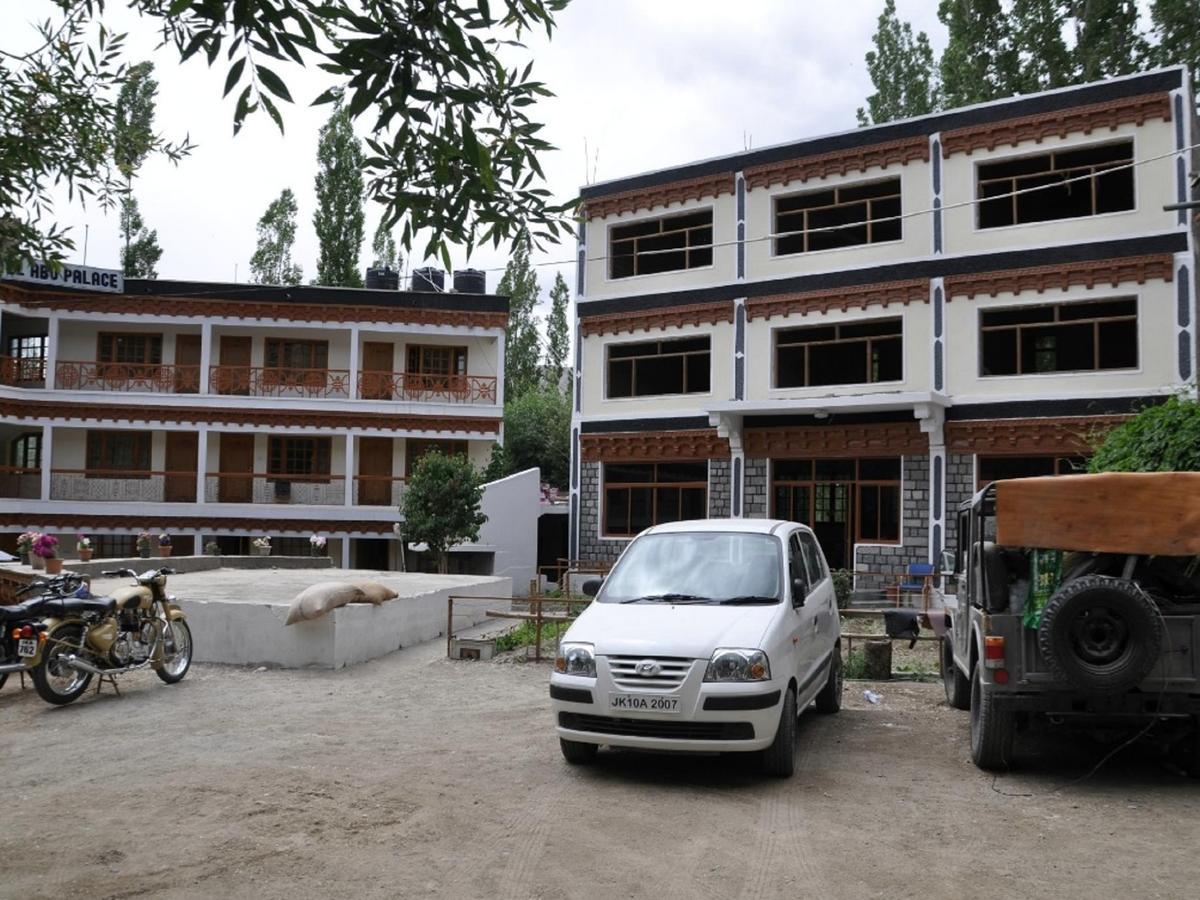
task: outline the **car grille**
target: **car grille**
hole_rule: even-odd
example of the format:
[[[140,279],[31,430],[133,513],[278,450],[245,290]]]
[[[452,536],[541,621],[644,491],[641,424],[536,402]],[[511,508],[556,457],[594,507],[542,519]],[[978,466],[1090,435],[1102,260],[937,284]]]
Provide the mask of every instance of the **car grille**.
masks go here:
[[[691,668],[693,660],[685,658],[626,656],[607,656],[607,660],[610,674],[616,686],[629,690],[672,690],[682,684]],[[649,662],[658,666],[659,670],[656,675],[649,677],[638,674],[637,667],[644,662]]]
[[[670,721],[608,717],[564,712],[559,714],[559,726],[570,730],[612,735],[672,739],[713,741],[730,740],[751,740],[755,737],[752,723],[699,722],[695,721]]]

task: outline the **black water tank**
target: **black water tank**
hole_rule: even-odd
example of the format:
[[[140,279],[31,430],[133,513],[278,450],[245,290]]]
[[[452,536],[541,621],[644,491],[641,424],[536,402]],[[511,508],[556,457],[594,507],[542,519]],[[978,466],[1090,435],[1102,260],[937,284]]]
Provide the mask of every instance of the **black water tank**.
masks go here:
[[[444,290],[444,273],[441,269],[429,267],[415,269],[412,274],[412,281],[411,290],[418,292],[440,292]]]
[[[399,272],[389,267],[371,267],[366,270],[365,286],[369,289],[386,290],[399,290]]]
[[[481,294],[486,294],[486,274],[480,270],[468,268],[454,271],[453,284],[454,291],[458,293]]]

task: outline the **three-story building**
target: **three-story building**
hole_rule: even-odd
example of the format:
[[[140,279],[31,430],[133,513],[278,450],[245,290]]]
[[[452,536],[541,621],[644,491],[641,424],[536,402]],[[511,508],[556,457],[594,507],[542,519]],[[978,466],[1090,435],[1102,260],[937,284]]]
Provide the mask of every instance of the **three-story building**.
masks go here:
[[[1164,207],[1188,199],[1198,132],[1187,70],[1172,68],[759,149],[582,188],[584,212],[579,234],[571,511],[571,555],[600,563],[613,560],[632,536],[653,523],[703,516],[774,516],[811,524],[833,566],[885,572],[930,559],[953,540],[954,507],[981,485],[997,478],[1071,471],[1106,429],[1141,407],[1195,386],[1197,355],[1196,245],[1189,212]]]

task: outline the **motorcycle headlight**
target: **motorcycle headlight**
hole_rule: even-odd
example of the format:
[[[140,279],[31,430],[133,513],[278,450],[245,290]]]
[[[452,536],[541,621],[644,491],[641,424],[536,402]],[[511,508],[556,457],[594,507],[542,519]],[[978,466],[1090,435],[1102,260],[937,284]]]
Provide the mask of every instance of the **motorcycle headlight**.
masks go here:
[[[561,643],[555,661],[555,670],[561,674],[588,677],[596,677],[594,646],[589,643]]]
[[[763,651],[755,649],[740,649],[720,648],[715,651],[707,667],[704,680],[708,682],[745,682],[766,681],[770,679],[769,661]]]

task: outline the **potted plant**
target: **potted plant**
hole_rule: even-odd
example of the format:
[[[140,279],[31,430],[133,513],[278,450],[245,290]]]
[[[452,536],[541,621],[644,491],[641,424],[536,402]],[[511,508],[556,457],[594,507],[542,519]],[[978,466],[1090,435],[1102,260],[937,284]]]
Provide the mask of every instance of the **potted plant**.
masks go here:
[[[44,569],[45,567],[43,558],[37,554],[36,549],[38,540],[42,537],[42,533],[37,531],[31,531],[26,533],[28,536],[30,544],[29,559],[29,565],[34,569]]]
[[[59,574],[62,570],[62,560],[57,557],[57,551],[58,539],[52,535],[46,534],[39,534],[33,544],[33,554],[43,561],[47,574],[52,575]]]
[[[214,556],[220,556],[221,552],[219,544],[215,540],[210,540],[204,544],[204,552],[209,555]]]
[[[158,549],[160,557],[167,557],[171,556],[172,550],[172,542],[171,537],[168,533],[159,534],[158,541]]]
[[[148,532],[143,531],[138,536],[136,544],[138,553],[141,558],[149,558],[151,547],[151,538]]]
[[[252,541],[252,555],[261,556],[268,556],[271,552],[271,541],[270,536],[263,536]]]
[[[326,539],[323,535],[312,534],[310,538],[311,551],[313,556],[325,556],[326,544]]]
[[[21,564],[26,565],[30,565],[30,559],[34,537],[34,532],[22,532],[17,539],[17,551]]]
[[[83,562],[91,561],[93,554],[93,548],[90,539],[86,535],[79,534],[76,547],[79,560]]]

